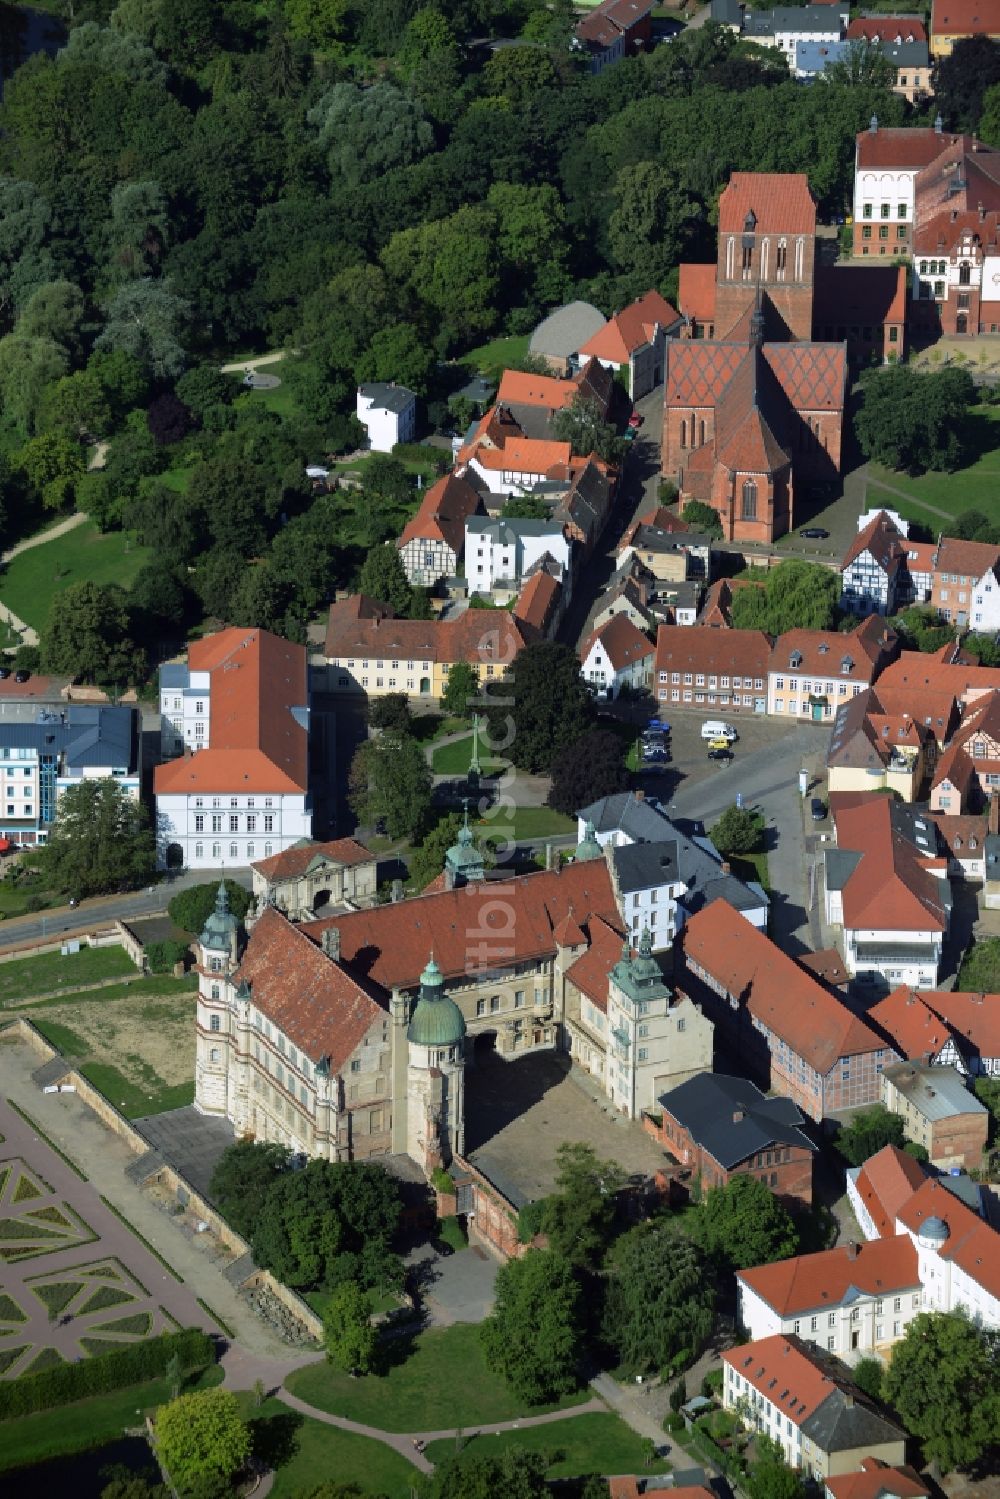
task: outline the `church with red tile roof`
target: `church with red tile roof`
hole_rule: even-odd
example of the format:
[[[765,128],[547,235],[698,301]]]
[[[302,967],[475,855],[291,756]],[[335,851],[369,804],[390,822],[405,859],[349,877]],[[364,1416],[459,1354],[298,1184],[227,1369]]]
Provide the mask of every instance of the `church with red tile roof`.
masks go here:
[[[668,355],[661,471],[678,485],[682,502],[696,500],[718,511],[726,540],[772,541],[792,528],[796,482],[834,478],[840,471],[848,365],[844,342],[813,342],[816,210],[805,174],[734,173],[720,199],[717,261],[710,291],[705,267],[681,267],[681,310],[687,319],[687,337],[672,342]],[[692,294],[697,305],[685,306],[685,294]],[[695,336],[708,328],[712,337]]]

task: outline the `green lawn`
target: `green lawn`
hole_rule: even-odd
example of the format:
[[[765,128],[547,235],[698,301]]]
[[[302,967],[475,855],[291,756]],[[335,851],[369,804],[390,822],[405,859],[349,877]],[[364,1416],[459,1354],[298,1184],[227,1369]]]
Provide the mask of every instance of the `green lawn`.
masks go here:
[[[168,975],[153,975],[118,985],[112,983],[98,990],[87,992],[84,998],[87,1004],[115,1002],[124,999],[147,998],[151,1001],[182,995],[193,995],[197,987],[197,977],[174,978]],[[30,1015],[44,1014],[46,1010],[66,1003],[67,995],[58,995],[30,1007]],[[156,1020],[163,1012],[152,1003],[142,1017],[151,1020]]]
[[[592,1473],[607,1475],[644,1472],[645,1456],[642,1439],[612,1413],[594,1413],[574,1417],[562,1422],[491,1435],[479,1435],[470,1440],[463,1450],[463,1455],[497,1456],[506,1450],[514,1448],[546,1453],[552,1460],[546,1476],[552,1480]],[[454,1439],[446,1439],[428,1444],[426,1454],[432,1462],[439,1463],[455,1453]],[[658,1458],[656,1471],[663,1472],[667,1465]]]
[[[530,334],[498,337],[472,350],[464,356],[460,362],[475,371],[481,371],[487,374],[497,373],[524,358],[528,351]]]
[[[64,956],[57,952],[0,964],[0,1005],[11,1005],[23,997],[75,989],[85,984],[136,972],[135,966],[122,947],[82,948],[78,953]]]
[[[143,1417],[171,1397],[168,1381],[160,1379],[43,1412],[20,1417],[0,1423],[0,1471],[35,1463],[47,1458],[95,1447],[120,1437],[124,1427],[141,1425]],[[220,1383],[224,1373],[219,1366],[213,1366],[187,1384],[186,1390],[203,1388]]]
[[[434,749],[432,756],[432,768],[435,774],[448,775],[465,775],[470,767],[472,752],[472,737],[471,732],[466,738],[442,745]],[[491,773],[504,767],[507,762],[501,759],[494,759],[486,753],[480,740],[479,754],[481,767],[484,773]]]
[[[869,482],[866,508],[871,509],[883,504],[898,511],[906,518],[929,525],[936,534],[943,515],[954,516],[967,509],[974,508],[982,512],[995,524],[1000,524],[1000,408],[989,406],[973,407],[979,455],[971,465],[952,474],[929,472],[916,478],[893,471],[874,463],[869,465],[870,480],[878,480],[907,496],[909,500]]]
[[[515,1419],[526,1411],[500,1378],[487,1369],[476,1325],[456,1324],[446,1329],[432,1329],[417,1336],[409,1352],[401,1339],[385,1346],[404,1361],[390,1368],[385,1376],[354,1379],[324,1363],[310,1365],[291,1374],[285,1383],[293,1394],[322,1410],[392,1431],[433,1430]],[[532,1411],[571,1407],[588,1397],[579,1393],[562,1401],[559,1406],[542,1407]]]
[[[127,532],[100,533],[95,525],[89,521],[50,541],[21,553],[10,562],[0,582],[0,599],[18,616],[36,629],[44,628],[54,596],[71,584],[88,581],[105,584],[114,583],[129,587],[142,566],[153,557],[151,549],[137,545]]]
[[[481,821],[476,824],[477,832],[495,839],[504,839],[512,836],[519,840],[575,834],[577,825],[575,820],[546,807],[516,807],[512,822],[501,810],[495,818]]]
[[[41,902],[41,910],[65,902],[62,895],[55,895],[41,887],[38,881],[15,884],[9,880],[0,880],[0,919],[17,917],[26,914],[29,897],[36,894]]]
[[[196,465],[190,465],[171,468],[156,476],[156,482],[179,493],[183,493],[187,490],[191,477],[195,470]]]
[[[1000,938],[986,938],[975,942],[961,964],[956,984],[956,990],[992,994],[1000,993]]]
[[[277,1399],[269,1399],[256,1409],[250,1396],[240,1395],[245,1414],[251,1422],[256,1451],[276,1468],[272,1495],[277,1499],[290,1499],[325,1482],[355,1483],[366,1493],[381,1494],[390,1499],[409,1499],[417,1474],[416,1468],[384,1444],[302,1417]]]

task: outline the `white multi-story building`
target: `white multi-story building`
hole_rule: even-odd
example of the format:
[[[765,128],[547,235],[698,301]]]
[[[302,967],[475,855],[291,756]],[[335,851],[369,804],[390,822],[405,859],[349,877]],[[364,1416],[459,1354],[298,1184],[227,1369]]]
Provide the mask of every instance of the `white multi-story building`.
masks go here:
[[[548,554],[561,570],[561,580],[565,589],[569,590],[572,544],[559,524],[550,521],[492,519],[486,516],[472,516],[465,522],[465,574],[470,593],[489,594],[499,586],[515,592],[532,566]]]
[[[233,627],[191,644],[187,664],[173,663],[161,668],[160,696],[163,751],[181,755],[158,766],[154,774],[159,867],[215,868],[247,865],[278,853],[311,836],[312,814],[308,782],[309,702],[306,650],[265,631]]]
[[[415,438],[417,425],[416,418],[417,401],[414,392],[396,383],[376,382],[359,387],[357,391],[356,416],[368,433],[368,445],[373,451],[391,453],[395,444],[410,442]]]
[[[591,633],[580,648],[581,675],[593,688],[607,697],[616,698],[623,687],[638,689],[647,686],[652,678],[655,647],[648,637],[623,613],[619,613]]]
[[[15,845],[28,847],[45,843],[63,791],[86,780],[110,777],[133,798],[139,798],[141,774],[138,715],[132,707],[74,704],[63,710],[39,709],[33,722],[4,719],[0,724],[0,836]]]
[[[855,256],[911,256],[914,226],[917,176],[946,150],[952,137],[945,135],[940,115],[933,128],[883,127],[873,115],[869,128],[856,137],[853,218],[853,252]]]

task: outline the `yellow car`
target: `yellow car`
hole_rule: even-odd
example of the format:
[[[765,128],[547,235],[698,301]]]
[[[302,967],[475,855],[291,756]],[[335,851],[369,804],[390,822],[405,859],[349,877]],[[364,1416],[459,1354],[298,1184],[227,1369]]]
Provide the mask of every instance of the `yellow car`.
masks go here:
[[[718,737],[709,741],[708,746],[709,750],[730,749],[729,740],[723,737]]]

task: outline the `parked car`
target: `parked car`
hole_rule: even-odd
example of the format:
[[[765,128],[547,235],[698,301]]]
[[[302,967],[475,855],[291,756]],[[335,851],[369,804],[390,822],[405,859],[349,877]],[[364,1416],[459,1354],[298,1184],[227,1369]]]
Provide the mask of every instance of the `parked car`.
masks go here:
[[[665,734],[669,734],[672,730],[670,724],[655,717],[648,721],[646,732],[653,731],[659,731]]]
[[[637,431],[641,428],[644,422],[644,418],[638,411],[633,411],[628,420],[628,425],[630,429]]]
[[[15,672],[15,681],[18,683],[25,683],[31,678],[31,671],[22,669]]]
[[[708,757],[710,760],[729,764],[734,758],[732,751],[727,748],[713,748],[708,750]]]
[[[722,749],[726,751],[729,747],[729,740],[721,736],[709,741],[709,749],[716,750]]]
[[[722,740],[728,743],[734,742],[738,737],[738,733],[735,727],[720,720],[710,720],[703,723],[701,727],[701,737],[705,740]]]
[[[11,668],[4,666],[0,666],[0,680],[7,680],[11,675]]]
[[[814,822],[819,822],[824,820],[827,814],[827,809],[826,805],[822,799],[818,797],[812,797],[810,807],[811,817]]]
[[[800,530],[799,536],[806,539],[828,539],[830,534],[826,529],[819,527],[809,527]]]

